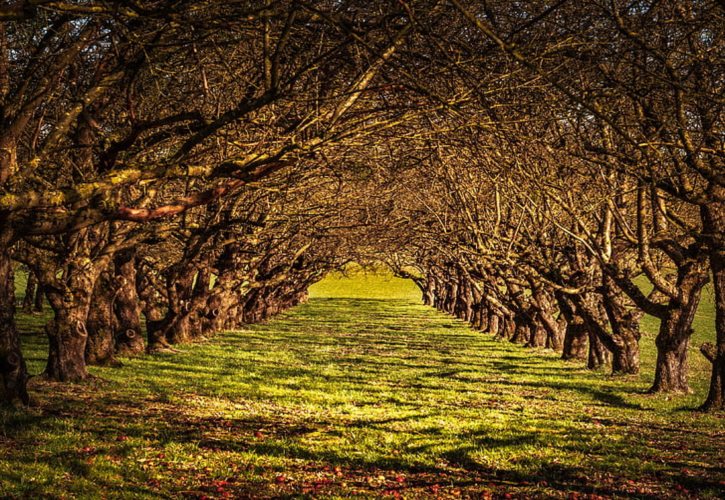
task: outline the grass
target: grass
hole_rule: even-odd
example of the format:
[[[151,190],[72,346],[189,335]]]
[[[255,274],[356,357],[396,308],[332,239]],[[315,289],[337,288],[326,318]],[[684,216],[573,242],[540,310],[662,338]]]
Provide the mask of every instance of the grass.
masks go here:
[[[310,301],[272,321],[219,335],[208,343],[183,347],[181,352],[125,360],[122,368],[92,368],[96,378],[82,385],[61,385],[33,379],[30,386],[36,403],[30,411],[0,410],[0,497],[150,498],[155,497],[433,497],[479,496],[614,497],[719,497],[725,489],[722,453],[725,441],[722,417],[688,411],[704,399],[707,375],[693,355],[693,395],[668,398],[643,395],[651,379],[654,352],[650,335],[642,341],[643,376],[622,378],[582,369],[580,363],[561,362],[553,352],[528,350],[470,330],[466,325],[419,304],[419,294],[412,283],[385,276],[357,274],[352,280],[334,276],[312,287]],[[33,373],[41,371],[46,351],[43,336],[29,334],[23,337]],[[21,316],[22,329],[37,331],[39,317]]]

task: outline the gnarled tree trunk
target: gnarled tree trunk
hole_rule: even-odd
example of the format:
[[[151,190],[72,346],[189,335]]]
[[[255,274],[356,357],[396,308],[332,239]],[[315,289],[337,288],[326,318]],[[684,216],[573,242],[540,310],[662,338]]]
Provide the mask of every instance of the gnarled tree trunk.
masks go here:
[[[115,258],[115,283],[117,288],[114,303],[114,309],[116,321],[115,344],[115,353],[121,356],[133,356],[143,353],[145,348],[141,325],[141,305],[136,287],[137,277],[135,261],[135,252],[131,250],[125,250],[117,254]]]
[[[605,337],[603,341],[612,354],[612,373],[635,374],[639,373],[640,364],[639,349],[639,340],[641,336],[639,323],[643,313],[632,304],[628,304],[627,298],[623,291],[618,288],[610,276],[604,275],[603,280],[603,303],[611,328],[611,335]]]
[[[423,303],[429,306],[433,306],[435,301],[436,288],[435,287],[435,281],[432,275],[429,274],[426,278],[425,287],[423,294]]]
[[[35,296],[33,311],[39,313],[43,311],[45,300],[45,289],[42,284],[39,282],[36,289]]]
[[[140,301],[140,306],[146,321],[147,339],[147,352],[154,352],[170,348],[170,344],[166,340],[164,329],[165,308],[169,306],[165,302],[165,298],[161,296],[152,276],[138,271],[137,276],[136,285]]]
[[[539,323],[544,332],[545,337],[543,347],[549,348],[556,351],[562,350],[565,325],[565,322],[559,322],[555,316],[556,310],[550,299],[551,295],[543,290],[541,286],[536,286],[536,283],[531,282],[536,312],[536,322]]]
[[[110,271],[104,271],[96,281],[86,323],[87,338],[86,349],[86,363],[94,365],[100,365],[112,363],[115,350],[114,334],[115,328],[115,320],[113,312],[114,290],[112,277]]]
[[[592,369],[597,369],[609,363],[610,359],[610,354],[598,336],[590,331],[589,332],[589,347],[587,368]]]
[[[510,342],[520,344],[525,344],[529,339],[530,334],[529,323],[525,316],[521,313],[517,313],[512,319],[514,327],[511,335],[509,339]]]
[[[85,269],[81,266],[71,265],[69,271],[69,278],[67,286],[60,288],[53,287],[46,285],[48,298],[55,314],[53,319],[46,326],[46,330],[49,340],[49,351],[47,365],[44,373],[49,379],[66,382],[70,382],[83,380],[89,376],[86,366],[85,355],[86,344],[88,335],[86,325],[95,279],[94,273]]]
[[[0,230],[0,380],[2,384],[2,392],[0,396],[0,402],[13,403],[18,401],[28,405],[29,401],[26,387],[28,378],[27,368],[22,354],[19,337],[15,321],[15,298],[13,264],[9,252],[12,236],[10,230]]]
[[[31,313],[33,309],[36,294],[37,286],[38,281],[35,275],[32,271],[28,271],[27,274],[25,291],[23,299],[21,308],[24,313]]]
[[[556,298],[559,305],[561,315],[566,319],[566,326],[562,350],[562,359],[567,360],[574,359],[579,360],[583,360],[587,359],[588,339],[589,335],[586,328],[586,322],[581,316],[576,314],[573,302],[566,296],[562,293],[557,293]]]
[[[712,202],[702,208],[702,216],[705,236],[709,238],[709,258],[714,287],[716,316],[715,320],[716,332],[716,343],[709,349],[703,347],[703,352],[712,364],[712,372],[708,396],[702,407],[703,410],[725,410],[725,202]],[[720,200],[725,196],[725,188],[719,188]],[[710,357],[705,353],[709,351]]]
[[[654,383],[648,392],[689,392],[688,373],[688,350],[690,338],[692,334],[692,323],[700,300],[702,289],[709,280],[705,259],[700,257],[677,267],[677,288],[680,298],[670,300],[665,313],[661,320],[660,329],[655,341],[658,350]]]
[[[546,346],[547,335],[545,330],[543,326],[536,321],[532,321],[529,327],[529,337],[526,343],[526,347],[541,348]]]
[[[577,320],[567,323],[563,346],[562,359],[567,360],[583,360],[587,359],[588,353],[588,341],[589,335],[584,322],[581,318],[577,318]]]
[[[606,328],[606,314],[602,304],[600,295],[590,292],[586,293],[582,293],[572,296],[575,306],[577,312],[584,320],[589,337],[588,369],[597,369],[609,363],[610,359],[610,353],[603,341],[608,335]]]
[[[500,315],[496,312],[490,312],[488,322],[488,327],[486,331],[491,334],[495,336],[499,336],[501,327],[502,319]]]

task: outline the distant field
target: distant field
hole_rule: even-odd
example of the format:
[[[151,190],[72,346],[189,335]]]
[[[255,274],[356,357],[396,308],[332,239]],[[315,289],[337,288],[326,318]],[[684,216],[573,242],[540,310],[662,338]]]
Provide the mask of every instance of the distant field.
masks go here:
[[[725,442],[722,418],[688,411],[703,400],[706,372],[694,370],[695,394],[671,398],[642,395],[650,381],[653,351],[650,340],[643,341],[643,377],[613,377],[583,369],[580,363],[562,362],[555,353],[531,350],[493,339],[423,305],[413,284],[389,276],[354,275],[351,279],[334,276],[313,287],[311,301],[265,324],[219,335],[205,344],[180,347],[182,352],[125,360],[122,368],[92,368],[97,379],[77,386],[30,381],[35,404],[29,412],[0,410],[0,496],[30,498],[45,497],[120,498],[353,497],[428,498],[538,496],[570,498],[589,497],[680,498],[721,496],[725,483],[721,457]],[[46,339],[37,334],[24,337],[33,372],[42,369]],[[39,317],[20,315],[23,328],[38,329]]]
[[[352,266],[345,274],[339,273],[332,273],[323,280],[313,285],[309,290],[311,298],[368,298],[409,300],[415,302],[421,302],[421,292],[415,284],[410,280],[398,278],[388,273],[365,271]]]

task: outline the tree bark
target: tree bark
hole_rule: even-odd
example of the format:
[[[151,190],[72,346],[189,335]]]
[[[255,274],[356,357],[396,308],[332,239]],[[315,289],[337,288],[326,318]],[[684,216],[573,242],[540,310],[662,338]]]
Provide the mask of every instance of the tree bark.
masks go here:
[[[455,308],[458,296],[458,283],[454,282],[449,278],[449,280],[446,286],[447,289],[446,294],[446,300],[444,306],[444,311],[452,315],[455,315]]]
[[[429,274],[426,279],[425,288],[423,294],[423,301],[424,305],[430,306],[434,306],[435,296],[435,281],[433,277]]]
[[[182,344],[191,342],[195,336],[193,333],[193,323],[191,313],[185,310],[175,315],[167,322],[165,335],[168,341],[172,344]]]
[[[27,405],[29,401],[27,390],[28,371],[22,354],[20,340],[15,321],[15,296],[13,264],[9,253],[12,237],[10,230],[2,229],[0,233],[0,377],[2,384],[2,393],[0,397],[0,402],[9,403],[20,402]]]
[[[151,353],[161,350],[170,348],[170,344],[166,340],[164,333],[163,327],[165,315],[165,307],[168,307],[164,299],[158,291],[152,276],[141,272],[137,272],[136,288],[140,301],[140,306],[146,321],[147,341],[147,352]]]
[[[32,271],[28,270],[27,274],[25,291],[23,300],[22,301],[22,311],[25,313],[31,313],[33,309],[34,302],[37,286],[37,279],[35,275]]]
[[[562,352],[562,359],[567,360],[575,359],[578,360],[583,360],[587,359],[588,353],[587,349],[588,345],[588,334],[585,321],[582,317],[575,312],[575,306],[572,300],[562,293],[556,292],[555,297],[559,306],[561,316],[566,320],[566,326],[563,343]]]
[[[65,290],[53,289],[48,288],[48,298],[55,314],[53,319],[46,326],[46,330],[49,340],[49,352],[47,364],[44,374],[50,379],[65,382],[71,382],[83,380],[89,376],[86,366],[85,355],[86,344],[88,336],[86,325],[94,282],[93,276],[81,270],[71,270],[73,275],[70,283]]]
[[[581,318],[574,322],[569,322],[566,329],[563,346],[562,359],[567,360],[583,360],[587,359],[588,353],[588,341],[589,335],[587,331],[586,326]]]
[[[607,364],[610,359],[610,354],[609,352],[601,341],[598,336],[590,331],[589,334],[589,348],[587,369],[597,369]]]
[[[167,285],[169,300],[169,305],[163,325],[164,335],[167,341],[172,344],[181,344],[190,342],[197,336],[194,327],[194,318],[192,317],[195,313],[192,303],[195,273],[191,272],[184,275],[177,276],[175,280]]]
[[[632,304],[629,304],[626,296],[608,275],[603,276],[603,303],[611,329],[611,334],[604,339],[605,344],[612,354],[612,373],[637,374],[640,367],[639,342],[641,335],[639,327],[639,323],[643,313]]]
[[[115,353],[121,356],[129,357],[143,353],[145,348],[141,325],[141,306],[136,287],[137,277],[135,259],[135,251],[126,249],[115,256],[115,281],[117,289],[114,304],[114,309],[116,321],[115,344]]]
[[[112,277],[110,271],[105,271],[96,281],[86,324],[86,329],[88,336],[85,351],[87,363],[91,365],[102,365],[114,362],[115,341],[114,343],[115,320],[113,312],[114,290]]]
[[[535,322],[540,324],[540,326],[543,330],[545,338],[542,346],[556,351],[560,351],[563,345],[564,325],[558,321],[555,316],[556,310],[552,302],[550,293],[548,293],[540,286],[532,280],[529,280],[531,287],[536,311],[535,318]]]
[[[151,302],[145,302],[144,309],[144,315],[146,319],[147,339],[147,352],[154,352],[169,348],[170,346],[165,337],[165,331],[163,327],[165,315],[161,306]]]
[[[513,343],[521,344],[525,344],[528,342],[530,335],[529,323],[525,317],[522,314],[518,313],[513,317],[514,328],[511,336],[509,340]]]
[[[640,366],[639,347],[638,339],[628,336],[617,343],[617,348],[612,351],[612,374],[635,374],[639,373]]]
[[[716,316],[715,320],[716,342],[712,350],[712,371],[708,397],[702,406],[702,410],[725,410],[725,202],[714,202],[702,208],[702,217],[705,236],[710,238],[709,247],[709,261],[714,287]],[[725,196],[725,188],[720,188],[720,200]]]
[[[542,348],[546,346],[547,339],[547,335],[546,331],[542,325],[538,324],[538,321],[533,321],[529,326],[529,337],[526,343],[526,347],[538,348]]]
[[[507,314],[507,315],[502,316],[502,324],[499,325],[499,338],[511,340],[514,336],[517,328],[517,324],[513,316]]]
[[[489,331],[491,327],[490,325],[492,316],[490,309],[487,307],[486,303],[483,302],[479,304],[480,313],[479,311],[479,319],[477,327],[481,331]]]
[[[699,257],[684,264],[679,265],[677,269],[677,287],[680,298],[671,300],[661,321],[659,332],[655,341],[658,350],[655,372],[655,379],[649,393],[668,392],[690,392],[688,380],[688,350],[690,338],[692,334],[692,324],[701,296],[702,289],[709,280],[705,259]]]
[[[83,380],[89,376],[86,366],[86,345],[88,338],[87,322],[96,282],[109,263],[110,256],[106,255],[94,260],[89,259],[94,237],[85,231],[72,236],[73,256],[63,268],[61,277],[56,276],[57,270],[54,266],[45,268],[38,275],[39,280],[45,287],[47,296],[54,313],[54,318],[46,326],[49,342],[48,362],[44,374],[52,380],[71,382]]]
[[[43,310],[45,299],[45,290],[41,282],[39,282],[36,288],[35,294],[34,301],[33,311],[36,312],[41,313]]]
[[[491,312],[489,315],[487,332],[494,336],[498,336],[500,332],[501,316],[495,312]]]

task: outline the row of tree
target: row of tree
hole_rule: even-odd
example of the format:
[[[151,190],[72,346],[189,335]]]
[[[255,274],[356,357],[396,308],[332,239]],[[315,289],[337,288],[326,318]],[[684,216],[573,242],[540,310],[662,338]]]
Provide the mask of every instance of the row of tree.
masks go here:
[[[718,1],[468,2],[456,0],[360,1],[66,0],[0,1],[0,295],[0,368],[6,400],[27,400],[25,366],[14,321],[13,269],[18,261],[26,265],[53,309],[47,376],[61,381],[86,378],[86,363],[110,362],[116,355],[163,349],[268,316],[303,300],[308,285],[352,260],[383,260],[421,286],[426,302],[466,319],[476,327],[521,342],[558,349],[568,358],[586,357],[591,367],[610,361],[614,372],[635,373],[639,370],[639,321],[645,313],[661,319],[654,391],[687,391],[687,355],[693,317],[707,281],[714,281],[717,341],[701,349],[714,365],[706,408],[722,408],[725,385],[725,196],[722,110],[724,9]]]
[[[163,348],[245,322],[259,320],[304,298],[307,285],[341,260],[333,229],[344,210],[328,200],[340,187],[331,163],[376,135],[419,111],[402,104],[384,102],[390,90],[381,84],[383,70],[411,31],[401,5],[390,11],[368,2],[307,4],[289,1],[166,1],[128,2],[67,1],[0,1],[0,262],[0,365],[5,399],[27,401],[27,373],[14,320],[13,262],[25,264],[53,309],[53,320],[46,326],[50,348],[45,376],[69,382],[87,377],[86,364],[142,350],[141,315],[145,318],[148,350]]]
[[[522,13],[454,3],[461,15],[485,37],[480,53],[492,42],[506,55],[506,71],[491,67],[493,59],[487,54],[478,72],[468,66],[460,86],[476,93],[453,127],[421,147],[434,151],[425,180],[407,178],[412,195],[396,216],[408,226],[409,248],[391,259],[399,273],[416,279],[427,303],[472,322],[473,326],[514,341],[561,351],[564,358],[585,358],[591,368],[610,362],[614,373],[639,372],[640,319],[647,313],[661,320],[656,342],[658,355],[652,392],[689,392],[687,359],[693,320],[706,283],[714,281],[717,339],[699,347],[712,366],[711,387],[703,409],[722,408],[725,371],[725,275],[723,269],[725,223],[722,113],[723,69],[722,7],[710,2],[591,2],[586,5],[543,5],[527,17],[526,36],[521,36]],[[485,79],[491,77],[502,83],[494,91]]]

